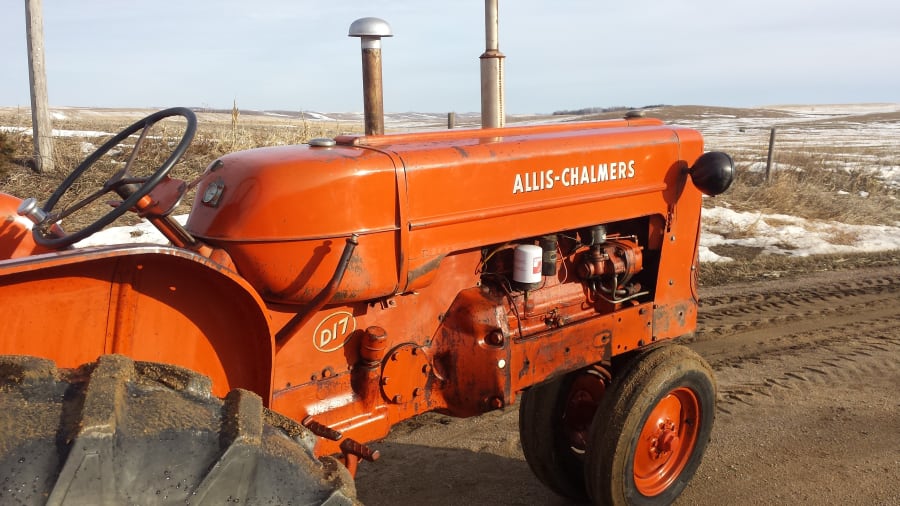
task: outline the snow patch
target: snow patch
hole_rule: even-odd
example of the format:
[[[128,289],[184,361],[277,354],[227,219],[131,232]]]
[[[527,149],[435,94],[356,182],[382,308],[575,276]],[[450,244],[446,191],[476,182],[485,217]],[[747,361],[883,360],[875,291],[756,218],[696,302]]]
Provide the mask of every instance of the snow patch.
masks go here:
[[[703,209],[702,222],[701,247],[713,248],[719,245],[728,245],[758,248],[761,254],[777,254],[803,257],[813,255],[874,252],[900,249],[900,226],[874,225],[850,225],[832,221],[811,220],[785,215],[733,211],[722,207]]]

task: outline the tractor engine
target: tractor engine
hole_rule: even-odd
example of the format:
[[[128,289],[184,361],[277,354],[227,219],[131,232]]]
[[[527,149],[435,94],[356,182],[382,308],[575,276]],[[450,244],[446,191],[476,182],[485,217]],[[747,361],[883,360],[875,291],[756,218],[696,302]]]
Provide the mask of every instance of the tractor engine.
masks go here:
[[[619,352],[636,347],[636,336],[620,335],[606,321],[613,316],[622,327],[650,328],[661,237],[651,241],[649,236],[654,229],[661,231],[665,228],[652,226],[658,219],[641,218],[608,225],[595,225],[482,248],[477,268],[479,286],[462,291],[444,317],[442,327],[434,339],[436,374],[441,378],[453,413],[475,414],[506,405],[514,399],[517,384],[549,378],[586,364],[586,358],[610,360],[616,344]],[[499,369],[511,369],[509,375],[490,373]],[[644,267],[645,256],[651,259],[649,268]]]
[[[512,299],[521,296],[521,306],[510,304],[510,325],[520,337],[547,328],[561,327],[571,322],[599,313],[611,311],[616,305],[636,300],[649,294],[635,278],[642,270],[643,254],[636,235],[608,236],[604,226],[600,225],[584,230],[543,236],[535,242],[501,246],[484,254],[484,270],[481,274],[482,284]]]

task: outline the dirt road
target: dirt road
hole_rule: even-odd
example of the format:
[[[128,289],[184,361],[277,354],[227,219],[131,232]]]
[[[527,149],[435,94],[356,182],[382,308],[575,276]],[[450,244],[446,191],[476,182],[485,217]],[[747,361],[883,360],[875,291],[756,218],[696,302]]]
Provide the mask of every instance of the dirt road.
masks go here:
[[[719,392],[716,424],[704,461],[677,504],[900,504],[900,266],[875,269],[809,274],[797,278],[703,289],[699,332],[686,342],[708,359],[717,373]],[[516,407],[470,419],[454,419],[428,414],[396,427],[387,441],[378,445],[384,456],[375,464],[362,466],[357,480],[360,498],[368,505],[420,504],[439,505],[567,505],[533,478],[519,446]]]

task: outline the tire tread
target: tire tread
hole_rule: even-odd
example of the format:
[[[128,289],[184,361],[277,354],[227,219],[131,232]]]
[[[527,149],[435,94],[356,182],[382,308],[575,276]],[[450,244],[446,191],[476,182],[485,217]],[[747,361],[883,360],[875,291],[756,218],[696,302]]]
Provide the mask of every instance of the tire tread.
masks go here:
[[[223,401],[212,396],[208,378],[179,367],[132,360],[120,355],[104,355],[95,362],[75,369],[59,369],[49,360],[20,356],[0,356],[0,483],[0,503],[64,505],[83,504],[222,504],[232,500],[245,504],[357,504],[352,478],[344,467],[332,458],[317,459],[312,452],[315,437],[299,424],[265,408],[259,395],[236,388]]]

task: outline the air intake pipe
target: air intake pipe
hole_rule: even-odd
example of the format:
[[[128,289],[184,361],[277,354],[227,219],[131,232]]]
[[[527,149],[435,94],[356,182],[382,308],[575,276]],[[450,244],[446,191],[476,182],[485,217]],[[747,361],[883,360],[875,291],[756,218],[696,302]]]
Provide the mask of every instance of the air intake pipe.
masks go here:
[[[366,135],[380,135],[384,133],[383,89],[382,84],[381,37],[393,37],[390,25],[382,19],[371,17],[357,19],[350,25],[348,36],[361,38],[364,103],[364,118]]]

